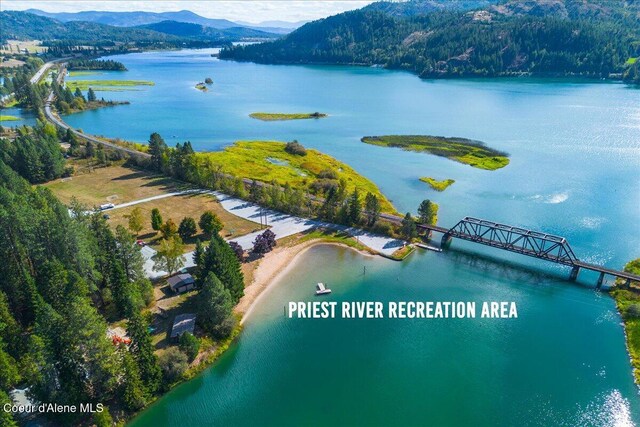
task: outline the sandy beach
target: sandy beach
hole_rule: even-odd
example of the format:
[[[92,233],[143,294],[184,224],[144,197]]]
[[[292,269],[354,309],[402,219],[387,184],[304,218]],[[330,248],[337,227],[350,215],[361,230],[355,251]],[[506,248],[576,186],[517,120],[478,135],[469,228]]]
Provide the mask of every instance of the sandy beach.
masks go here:
[[[253,310],[257,305],[262,297],[268,292],[264,292],[275,284],[293,268],[294,268],[297,260],[303,254],[312,247],[320,245],[330,245],[339,246],[357,251],[363,255],[368,256],[375,256],[370,253],[356,249],[347,245],[334,242],[328,242],[322,239],[314,239],[291,246],[279,247],[275,249],[260,260],[258,265],[255,270],[252,283],[245,288],[244,295],[239,302],[234,311],[242,315],[241,323],[244,323],[250,316]]]

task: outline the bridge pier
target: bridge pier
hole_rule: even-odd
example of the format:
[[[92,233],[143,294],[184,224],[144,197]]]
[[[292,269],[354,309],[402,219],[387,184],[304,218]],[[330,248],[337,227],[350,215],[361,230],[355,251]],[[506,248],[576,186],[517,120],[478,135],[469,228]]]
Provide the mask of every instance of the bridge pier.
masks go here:
[[[631,279],[627,278],[624,285],[625,289],[630,289],[631,287]]]
[[[452,236],[449,234],[445,234],[442,236],[441,243],[441,248],[444,249],[449,247],[452,240]]]
[[[605,274],[604,272],[601,272],[598,279],[596,287],[596,289],[600,289],[603,283]]]
[[[571,271],[569,280],[574,281],[577,279],[580,269],[581,268],[577,266],[573,266]]]

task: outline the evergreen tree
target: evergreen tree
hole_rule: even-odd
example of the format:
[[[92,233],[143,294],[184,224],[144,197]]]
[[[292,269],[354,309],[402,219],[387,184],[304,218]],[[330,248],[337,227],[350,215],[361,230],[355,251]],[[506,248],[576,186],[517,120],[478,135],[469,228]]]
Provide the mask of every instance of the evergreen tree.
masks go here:
[[[196,223],[193,218],[189,217],[185,217],[181,222],[178,229],[178,233],[183,240],[187,240],[197,233],[197,228]]]
[[[87,99],[89,102],[93,102],[96,101],[97,98],[93,89],[91,88],[89,88],[88,91]]]
[[[371,193],[367,193],[365,200],[365,214],[367,218],[367,225],[371,227],[375,225],[379,218],[381,212],[381,208],[380,203],[378,199],[375,195]]]
[[[416,237],[417,233],[417,230],[415,222],[410,213],[407,212],[405,216],[402,221],[402,226],[401,231],[402,235],[406,240],[410,240]]]
[[[201,216],[199,222],[200,227],[204,233],[212,236],[219,233],[222,230],[223,226],[222,222],[219,219],[216,214],[211,211],[205,211]]]
[[[201,273],[204,268],[205,262],[205,249],[201,241],[197,239],[195,249],[193,253],[193,262],[195,266],[195,278],[201,278]]]
[[[122,356],[123,378],[120,397],[126,408],[131,411],[136,411],[144,407],[146,403],[146,390],[140,377],[140,373],[136,362],[131,354],[125,348],[120,350]]]
[[[238,258],[227,242],[222,239],[218,234],[214,234],[205,253],[205,260],[201,275],[205,277],[210,273],[214,273],[216,277],[220,280],[229,291],[234,303],[238,301],[244,294],[244,278]]]
[[[76,87],[76,89],[74,93],[74,97],[77,98],[82,99],[82,101],[86,102],[86,100],[82,92],[79,87]]]
[[[347,224],[350,225],[355,225],[359,223],[361,218],[362,211],[362,207],[361,202],[359,196],[359,192],[357,187],[352,193],[349,199],[348,219]]]
[[[151,212],[151,223],[152,229],[159,232],[163,224],[163,219],[160,212],[158,208],[153,208]]]
[[[116,254],[123,267],[128,280],[132,282],[145,277],[144,270],[144,259],[141,253],[139,246],[135,244],[135,240],[127,230],[122,225],[118,225],[116,228],[115,238],[117,251]]]
[[[162,171],[164,168],[165,160],[165,156],[168,148],[163,138],[159,134],[154,132],[150,135],[149,144],[149,153],[151,156],[151,164],[152,168],[158,171]]]
[[[154,347],[148,329],[148,324],[139,313],[134,313],[129,319],[127,326],[127,331],[131,341],[130,350],[138,366],[141,379],[149,395],[153,395],[158,389],[160,385],[161,373],[157,359],[154,353]]]
[[[227,337],[231,332],[234,326],[234,319],[232,314],[233,304],[233,300],[229,292],[215,274],[209,273],[205,280],[201,290],[198,296],[198,321],[203,329],[215,337],[221,339]]]

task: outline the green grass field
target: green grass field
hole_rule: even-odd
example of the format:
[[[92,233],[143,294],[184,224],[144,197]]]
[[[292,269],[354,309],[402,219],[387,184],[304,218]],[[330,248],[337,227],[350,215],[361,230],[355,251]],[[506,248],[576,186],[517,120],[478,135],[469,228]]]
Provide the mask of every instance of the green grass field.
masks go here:
[[[0,122],[9,121],[17,121],[22,120],[22,119],[16,116],[10,115],[0,115]]]
[[[384,136],[366,136],[361,139],[362,142],[374,145],[389,147],[396,147],[411,151],[426,152],[438,156],[445,157],[478,168],[488,170],[494,170],[502,168],[509,164],[508,154],[485,146],[482,142],[461,138],[448,138],[435,136],[421,135],[386,135]]]
[[[285,113],[272,113],[256,112],[249,115],[252,118],[264,121],[283,121],[288,120],[311,119],[315,119],[327,117],[327,114],[319,113],[295,113],[291,114]]]
[[[370,192],[378,197],[384,212],[395,212],[391,202],[384,196],[373,182],[359,174],[346,164],[332,157],[315,150],[307,149],[307,156],[299,156],[285,152],[285,143],[274,141],[239,141],[220,152],[196,153],[199,168],[210,169],[220,165],[224,171],[232,175],[267,182],[275,181],[281,185],[288,183],[294,188],[308,189],[311,183],[315,181],[319,174],[328,169],[334,171],[338,177],[346,179],[348,191],[358,188],[364,198],[365,193]]]
[[[421,176],[420,181],[427,183],[431,188],[437,191],[441,192],[443,191],[455,182],[456,181],[452,179],[440,180],[440,181],[430,177],[422,177]]]
[[[155,83],[151,81],[133,80],[71,80],[66,82],[67,86],[74,92],[77,87],[81,90],[87,90],[91,87],[95,90],[100,90],[104,91],[111,90],[121,90],[132,89],[139,86],[153,86]]]

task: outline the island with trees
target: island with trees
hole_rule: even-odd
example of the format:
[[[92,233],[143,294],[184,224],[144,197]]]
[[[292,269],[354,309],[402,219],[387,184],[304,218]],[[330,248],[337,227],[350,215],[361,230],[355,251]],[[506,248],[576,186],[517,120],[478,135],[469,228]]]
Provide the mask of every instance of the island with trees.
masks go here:
[[[67,65],[68,69],[73,71],[78,70],[95,70],[118,71],[127,71],[127,68],[121,62],[113,60],[80,59],[73,59],[68,61]]]
[[[256,112],[249,115],[252,118],[264,121],[281,121],[292,120],[311,119],[315,119],[324,118],[328,116],[327,114],[317,112],[311,113],[274,113]]]
[[[456,182],[453,179],[437,180],[431,177],[422,177],[418,179],[427,184],[434,190],[441,192],[447,189],[451,185]]]
[[[487,147],[483,142],[463,138],[422,135],[386,135],[384,136],[366,136],[361,139],[362,142],[374,145],[389,147],[396,147],[411,151],[424,152],[439,156],[448,158],[480,169],[493,170],[499,169],[508,165],[509,161],[507,153]]]

